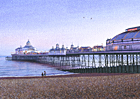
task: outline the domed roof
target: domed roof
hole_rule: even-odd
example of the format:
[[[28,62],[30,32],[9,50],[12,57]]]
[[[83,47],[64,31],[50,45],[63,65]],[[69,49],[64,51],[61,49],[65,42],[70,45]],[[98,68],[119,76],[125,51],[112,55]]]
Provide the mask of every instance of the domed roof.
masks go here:
[[[31,44],[29,40],[28,40],[26,44],[23,48],[26,49],[31,50],[35,50],[35,49]]]
[[[26,44],[28,46],[32,45],[31,44],[29,40],[28,40]]]
[[[127,41],[129,41],[133,39],[133,40],[138,39],[140,39],[140,31],[136,30],[137,31],[130,31],[124,32],[120,34],[117,35],[110,40],[107,41],[110,42],[117,42],[122,40]]]

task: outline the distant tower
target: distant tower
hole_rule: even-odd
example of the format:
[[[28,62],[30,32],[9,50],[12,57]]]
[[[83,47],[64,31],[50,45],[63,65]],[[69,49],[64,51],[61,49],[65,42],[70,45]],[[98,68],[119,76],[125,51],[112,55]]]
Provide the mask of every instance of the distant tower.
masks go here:
[[[64,48],[64,45],[62,45],[62,48]]]
[[[26,44],[26,46],[30,46],[31,44],[29,40],[28,40]]]
[[[71,47],[72,48],[75,46],[72,44]]]
[[[59,48],[59,44],[56,44],[56,48],[58,49]]]

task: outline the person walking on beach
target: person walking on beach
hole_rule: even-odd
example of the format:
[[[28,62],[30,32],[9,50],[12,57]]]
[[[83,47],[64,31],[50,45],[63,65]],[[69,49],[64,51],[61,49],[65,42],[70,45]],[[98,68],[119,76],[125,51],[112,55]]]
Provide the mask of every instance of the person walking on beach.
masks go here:
[[[44,71],[44,76],[46,76],[46,71]]]
[[[43,78],[43,71],[41,75],[42,75]]]

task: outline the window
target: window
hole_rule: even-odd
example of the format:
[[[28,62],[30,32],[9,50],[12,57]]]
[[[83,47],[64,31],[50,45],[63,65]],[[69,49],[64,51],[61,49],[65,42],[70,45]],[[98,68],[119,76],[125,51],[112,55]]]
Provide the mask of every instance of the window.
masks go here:
[[[135,36],[137,32],[132,32],[128,33],[128,35],[124,38],[127,39],[134,38],[134,36]]]
[[[114,37],[109,41],[113,41],[118,35]]]
[[[124,49],[126,49],[126,46],[124,46]]]
[[[140,38],[140,31],[139,31],[135,38]]]
[[[124,38],[127,33],[123,33],[119,35],[118,36],[115,40],[120,40]]]
[[[109,46],[109,50],[112,50],[112,46]]]

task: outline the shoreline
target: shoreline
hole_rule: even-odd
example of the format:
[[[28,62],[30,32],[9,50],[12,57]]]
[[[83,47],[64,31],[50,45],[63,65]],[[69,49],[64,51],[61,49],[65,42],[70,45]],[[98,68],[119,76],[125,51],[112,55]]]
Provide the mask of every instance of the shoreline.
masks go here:
[[[124,75],[131,75],[135,73],[75,73],[77,74],[73,74],[61,75],[57,75],[43,76],[44,77],[40,76],[28,76],[14,77],[0,77],[0,80],[7,79],[28,79],[41,78],[58,78],[71,77],[90,77],[103,76],[111,76]]]

